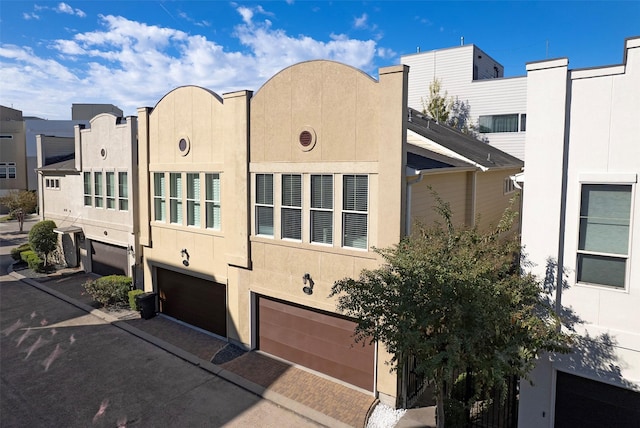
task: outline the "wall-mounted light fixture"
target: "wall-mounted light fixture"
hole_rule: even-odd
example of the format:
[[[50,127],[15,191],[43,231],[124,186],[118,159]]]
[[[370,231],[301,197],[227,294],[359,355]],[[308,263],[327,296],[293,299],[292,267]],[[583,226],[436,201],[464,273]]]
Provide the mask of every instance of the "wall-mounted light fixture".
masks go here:
[[[133,257],[134,255],[135,257],[135,254],[134,247],[130,245],[127,249],[127,253]]]
[[[190,266],[189,265],[189,260],[190,256],[186,248],[181,250],[181,253],[182,259],[183,257],[182,264],[186,267]]]
[[[311,277],[309,273],[305,273],[302,278],[303,280],[303,284],[305,285],[302,290],[305,294],[309,295],[313,294],[313,290],[314,282]]]

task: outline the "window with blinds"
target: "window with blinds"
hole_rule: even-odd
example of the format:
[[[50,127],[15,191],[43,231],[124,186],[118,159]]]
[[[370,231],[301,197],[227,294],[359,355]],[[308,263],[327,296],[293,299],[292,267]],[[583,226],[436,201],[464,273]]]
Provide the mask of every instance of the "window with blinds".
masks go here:
[[[206,214],[206,228],[219,230],[221,226],[221,215],[220,192],[220,174],[215,173],[215,174],[205,174],[206,184],[206,194],[205,198]]]
[[[629,251],[629,242],[632,185],[602,184],[583,184],[581,192],[579,235],[577,258],[577,282],[625,288],[626,268]]]
[[[103,191],[102,172],[94,172],[94,206],[97,208],[101,208],[104,206],[103,195]]]
[[[157,221],[166,221],[166,204],[165,181],[165,173],[154,173],[154,219]]]
[[[91,176],[91,172],[85,172],[83,173],[84,181],[84,205],[87,206],[92,206],[92,202],[93,196],[92,191]]]
[[[200,183],[200,173],[187,173],[187,225],[199,227],[201,226]]]
[[[368,175],[343,175],[343,208],[342,212],[343,230],[343,246],[353,248],[364,249],[368,248],[367,242],[368,204]]]
[[[128,211],[128,176],[127,172],[118,172],[118,187],[119,185],[118,194],[118,200],[119,210],[124,211]]]
[[[170,173],[170,193],[169,197],[170,203],[170,222],[173,224],[183,224],[182,207],[182,173]]]
[[[289,174],[282,174],[282,181],[281,224],[282,239],[288,239],[301,240],[302,236],[302,182],[301,175]]]
[[[116,195],[115,172],[106,172],[106,205],[108,209],[115,209],[115,193]]]
[[[256,222],[255,226],[256,230],[256,234],[260,235],[273,236],[274,223],[273,208],[273,174],[256,174],[256,193],[255,212]]]
[[[333,175],[311,175],[311,202],[310,206],[311,234],[311,242],[329,244],[333,243]]]

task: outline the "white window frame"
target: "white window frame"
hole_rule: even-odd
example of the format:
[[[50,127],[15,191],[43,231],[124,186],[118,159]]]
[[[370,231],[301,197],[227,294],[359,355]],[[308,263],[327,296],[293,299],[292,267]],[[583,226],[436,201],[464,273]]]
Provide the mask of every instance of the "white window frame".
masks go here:
[[[92,188],[93,180],[93,174],[89,171],[85,171],[83,174],[83,188],[84,198],[83,202],[84,206],[93,207],[93,186]],[[89,191],[87,194],[87,190]]]
[[[311,243],[314,244],[333,246],[335,233],[334,214],[334,208],[335,203],[334,199],[336,195],[334,190],[335,186],[334,174],[311,174],[310,181],[310,188],[309,192],[310,196],[309,207],[309,220],[310,224],[309,237]],[[314,214],[319,214],[321,213],[327,213],[330,220],[330,235],[327,239],[324,234],[322,240],[314,239]],[[330,183],[330,196],[324,198],[324,182],[327,178]],[[321,180],[319,189],[321,194],[316,197],[314,190],[314,178]],[[314,199],[318,202],[314,204]]]
[[[46,178],[45,181],[45,188],[51,190],[60,190],[60,179],[58,178]]]
[[[581,286],[595,287],[608,290],[627,292],[629,287],[630,266],[633,234],[634,222],[633,214],[634,212],[637,175],[632,173],[628,174],[617,174],[613,173],[607,174],[599,174],[580,174],[579,179],[577,204],[577,213],[578,219],[577,224],[575,250],[576,250],[575,267],[575,283]],[[625,255],[580,249],[581,233],[581,213],[583,185],[603,185],[628,186],[630,190],[628,241],[627,251]],[[624,286],[602,284],[578,280],[580,277],[580,255],[589,255],[615,259],[625,259]]]
[[[254,178],[255,188],[254,210],[255,220],[254,224],[255,230],[255,235],[260,236],[269,237],[273,238],[275,230],[275,208],[274,204],[275,186],[275,174],[271,173],[257,173]],[[271,233],[260,233],[259,224],[258,225],[260,218],[259,211],[263,210],[265,212],[270,209],[272,218],[271,229]],[[268,176],[270,177],[271,184],[270,195],[267,194],[266,186],[264,195],[269,197],[259,201],[259,177],[264,177],[265,181]],[[266,185],[266,181],[263,183]]]
[[[154,221],[161,222],[166,222],[167,218],[166,185],[166,174],[163,172],[154,172],[153,178],[154,212]]]
[[[205,173],[205,224],[207,229],[216,230],[221,230],[221,191],[222,193],[221,184],[221,180],[220,173]],[[214,183],[217,182],[217,192]]]
[[[103,175],[104,175],[102,171],[93,171],[94,184],[94,206],[97,208],[104,208],[103,190],[104,188]]]
[[[368,251],[369,245],[369,222],[370,218],[369,211],[369,200],[370,180],[368,174],[342,174],[342,218],[341,237],[342,247],[352,249]],[[356,218],[364,216],[365,220],[365,227],[364,246],[347,245],[348,238],[347,237],[348,218],[352,217]],[[366,178],[366,201],[364,201],[366,208],[365,210],[358,210],[356,205],[362,204],[362,200],[357,200],[358,191],[357,186],[358,178]],[[354,184],[356,187],[354,195],[356,199],[354,199],[354,209],[349,209],[348,206],[346,187],[346,180],[351,177],[354,177]]]
[[[187,226],[200,228],[202,220],[201,199],[201,180],[200,173],[188,172],[186,175],[186,194],[187,216]],[[197,187],[195,185],[197,181]]]
[[[302,174],[287,174],[280,174],[281,186],[281,201],[280,205],[281,223],[281,239],[286,240],[301,241],[303,236],[302,229],[303,217],[302,213],[303,191],[303,185]],[[289,224],[285,225],[285,221],[293,216],[297,216],[298,226],[295,230]],[[291,187],[285,186],[285,179],[291,179]],[[292,232],[289,236],[285,236],[288,232]],[[293,182],[298,181],[298,183]]]
[[[121,211],[129,211],[129,179],[127,171],[120,171],[117,173],[118,199],[118,209]],[[125,178],[123,181],[123,177]]]
[[[106,209],[116,210],[116,198],[117,188],[116,175],[114,171],[105,171],[105,187]]]
[[[183,188],[184,184],[183,179],[183,174],[180,172],[170,172],[169,175],[169,220],[170,224],[179,225],[183,225],[184,221],[183,208]]]

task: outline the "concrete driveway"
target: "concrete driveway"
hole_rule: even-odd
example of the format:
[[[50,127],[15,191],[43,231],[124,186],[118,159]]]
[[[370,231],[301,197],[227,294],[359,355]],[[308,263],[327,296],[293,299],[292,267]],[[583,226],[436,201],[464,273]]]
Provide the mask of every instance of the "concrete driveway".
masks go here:
[[[103,320],[9,276],[3,275],[0,280],[0,426],[75,427],[191,427],[243,427],[248,426],[275,427],[315,427],[319,425],[195,366]],[[9,251],[20,239],[7,239],[8,230],[5,226],[0,232],[3,237],[0,266],[3,274],[10,262]]]

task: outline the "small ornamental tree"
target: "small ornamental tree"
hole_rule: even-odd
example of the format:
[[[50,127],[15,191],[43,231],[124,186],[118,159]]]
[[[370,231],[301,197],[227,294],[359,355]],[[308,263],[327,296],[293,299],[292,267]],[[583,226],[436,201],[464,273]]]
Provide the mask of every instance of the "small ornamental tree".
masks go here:
[[[6,206],[9,211],[10,215],[18,220],[20,233],[23,231],[24,220],[26,215],[34,212],[37,205],[37,197],[34,191],[23,191],[13,190],[0,198],[0,204]]]
[[[47,265],[50,252],[51,253],[57,248],[58,240],[58,236],[54,231],[56,225],[54,221],[49,220],[45,220],[37,223],[32,227],[29,233],[29,243],[34,251],[41,255],[44,262],[45,268]]]
[[[536,278],[520,271],[518,259],[520,253],[519,240],[515,233],[508,233],[514,218],[513,212],[508,210],[495,230],[482,232],[475,228],[453,227],[449,205],[435,195],[438,211],[445,222],[431,226],[418,225],[414,233],[393,247],[374,250],[382,256],[386,264],[376,270],[363,270],[358,279],[348,278],[335,282],[330,296],[338,296],[338,310],[357,320],[356,340],[375,340],[383,342],[393,357],[391,361],[395,369],[401,369],[405,356],[412,355],[419,361],[415,370],[434,385],[439,427],[445,427],[445,403],[451,409],[453,386],[458,375],[468,373],[472,378],[474,396],[462,405],[467,413],[470,405],[478,399],[487,398],[491,389],[504,387],[506,377],[514,375],[525,378],[534,366],[536,357],[545,351],[568,352],[571,337],[561,331],[561,320],[554,311],[548,295]]]

